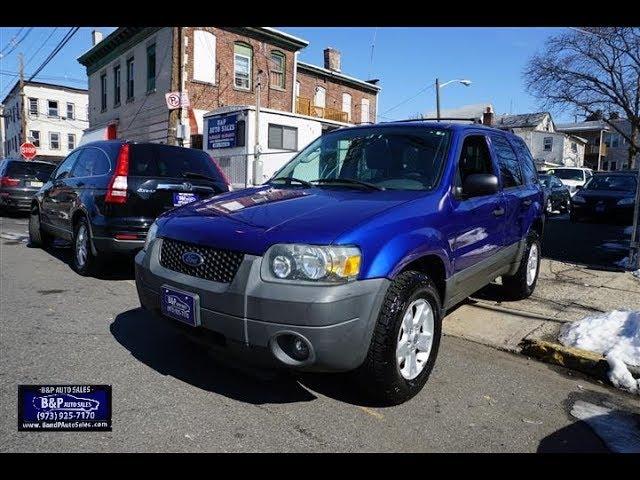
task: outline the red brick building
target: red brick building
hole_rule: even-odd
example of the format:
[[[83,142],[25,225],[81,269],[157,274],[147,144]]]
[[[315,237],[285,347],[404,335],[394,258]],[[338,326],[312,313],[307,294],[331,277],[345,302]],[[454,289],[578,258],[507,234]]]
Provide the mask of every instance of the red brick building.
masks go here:
[[[297,61],[298,52],[308,45],[307,41],[268,27],[120,27],[104,39],[94,31],[94,46],[77,60],[86,67],[89,80],[89,130],[97,137],[109,135],[136,141],[152,141],[202,147],[203,113],[222,107],[237,105],[255,105],[258,87],[261,107],[346,123],[375,122],[378,88],[375,81],[366,82],[340,73],[340,53],[333,49],[325,49],[325,66],[319,67]],[[166,107],[165,94],[177,91],[187,92],[189,107],[170,110]]]

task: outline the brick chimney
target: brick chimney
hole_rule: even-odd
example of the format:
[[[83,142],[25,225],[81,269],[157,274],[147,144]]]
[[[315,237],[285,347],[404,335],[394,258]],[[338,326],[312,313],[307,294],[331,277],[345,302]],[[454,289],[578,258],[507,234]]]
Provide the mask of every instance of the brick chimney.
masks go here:
[[[494,114],[491,106],[488,106],[482,116],[482,124],[485,125],[490,126],[493,124],[493,120]]]
[[[329,47],[324,50],[324,67],[329,70],[337,72],[341,72],[341,55],[339,51],[330,47]]]
[[[101,42],[103,38],[103,36],[102,32],[97,30],[93,30],[92,33],[92,45],[94,46]]]

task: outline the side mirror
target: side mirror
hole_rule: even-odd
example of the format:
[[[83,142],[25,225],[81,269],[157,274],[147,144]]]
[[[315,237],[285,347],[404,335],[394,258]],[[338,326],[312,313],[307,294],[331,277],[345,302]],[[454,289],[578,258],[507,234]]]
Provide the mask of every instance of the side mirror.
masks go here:
[[[462,194],[467,197],[472,197],[496,194],[499,190],[498,179],[496,175],[490,174],[470,174],[465,179],[462,188]]]

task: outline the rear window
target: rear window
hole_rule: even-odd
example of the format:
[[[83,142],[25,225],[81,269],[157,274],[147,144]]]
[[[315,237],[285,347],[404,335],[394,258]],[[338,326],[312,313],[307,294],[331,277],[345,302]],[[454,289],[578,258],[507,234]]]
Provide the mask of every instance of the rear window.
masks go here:
[[[217,181],[224,181],[210,156],[205,152],[200,150],[156,144],[131,144],[130,149],[130,159],[129,174],[133,176],[188,178],[190,174],[206,176]]]
[[[584,172],[579,169],[554,169],[549,172],[563,180],[569,180],[584,181]]]
[[[47,181],[56,166],[43,163],[15,162],[10,162],[5,173],[6,176],[19,176],[23,177],[36,178],[41,181]]]

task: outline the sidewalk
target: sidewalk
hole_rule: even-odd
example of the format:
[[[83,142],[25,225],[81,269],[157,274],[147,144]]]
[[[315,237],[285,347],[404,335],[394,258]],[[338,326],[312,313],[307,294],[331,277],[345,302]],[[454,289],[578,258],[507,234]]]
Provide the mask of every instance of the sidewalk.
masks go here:
[[[606,363],[600,355],[582,350],[564,347],[556,339],[563,323],[579,320],[587,316],[613,310],[640,310],[640,281],[627,272],[613,272],[593,269],[553,260],[543,259],[536,289],[530,298],[519,301],[504,300],[497,285],[491,285],[448,314],[443,323],[443,334],[462,338],[503,350],[535,357],[600,377],[607,373]],[[635,376],[640,374],[637,369],[631,369]]]

